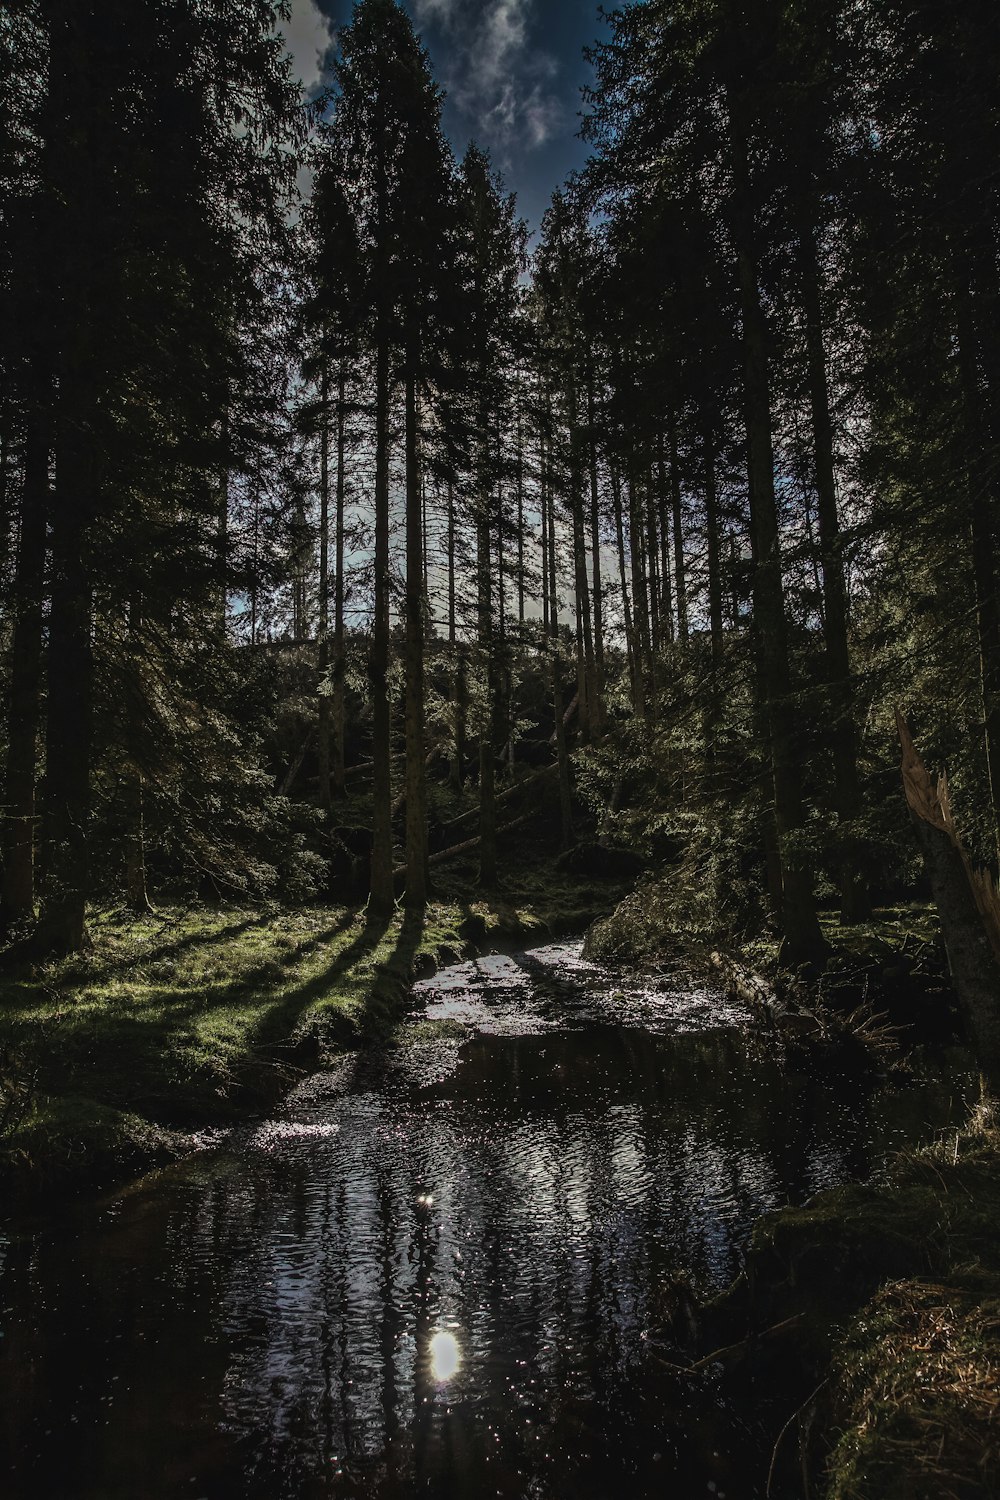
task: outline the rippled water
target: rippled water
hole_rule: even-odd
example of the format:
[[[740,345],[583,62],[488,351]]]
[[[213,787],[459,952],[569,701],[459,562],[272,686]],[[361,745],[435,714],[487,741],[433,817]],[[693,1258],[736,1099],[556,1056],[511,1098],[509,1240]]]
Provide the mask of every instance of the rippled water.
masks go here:
[[[869,1175],[893,1149],[930,1135],[959,1111],[958,1087],[941,1080],[874,1090],[844,1076],[790,1074],[764,1053],[740,1007],[676,974],[635,983],[583,961],[575,943],[457,967],[415,987],[411,1030],[400,1048],[354,1057],[297,1089],[280,1119],[217,1139],[195,1159],[34,1231],[0,1236],[0,1496],[38,1500],[139,1500],[362,1496],[644,1497],[760,1494],[752,1415],[684,1401],[663,1385],[642,1332],[658,1321],[664,1277],[685,1268],[701,1291],[723,1286],[736,1273],[755,1216],[844,1179]]]

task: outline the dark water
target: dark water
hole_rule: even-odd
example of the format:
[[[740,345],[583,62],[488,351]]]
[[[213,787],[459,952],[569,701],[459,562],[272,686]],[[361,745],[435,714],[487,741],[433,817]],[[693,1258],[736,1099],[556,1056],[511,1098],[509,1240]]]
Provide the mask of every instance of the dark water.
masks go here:
[[[737,1272],[753,1219],[764,1211],[875,1170],[893,1150],[931,1135],[961,1113],[962,1080],[924,1079],[905,1088],[873,1088],[831,1072],[791,1074],[766,1056],[740,1007],[675,975],[641,989],[580,961],[578,943],[460,967],[418,987],[407,1045],[354,1059],[297,1090],[281,1119],[210,1143],[198,1157],[99,1203],[70,1209],[43,1229],[0,1233],[0,1495],[12,1500],[214,1500],[427,1495],[622,1500],[653,1495],[750,1497],[762,1492],[754,1416],[666,1388],[644,1331],[657,1323],[664,1277],[686,1268],[699,1290],[722,1287]]]

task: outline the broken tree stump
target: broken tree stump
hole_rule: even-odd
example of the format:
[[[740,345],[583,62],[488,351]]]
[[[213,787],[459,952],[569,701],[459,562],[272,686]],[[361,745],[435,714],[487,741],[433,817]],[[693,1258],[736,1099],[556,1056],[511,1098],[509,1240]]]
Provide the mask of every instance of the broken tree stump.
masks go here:
[[[993,1087],[1000,1087],[1000,899],[989,872],[973,869],[954,822],[945,773],[933,780],[923,765],[902,712],[896,708],[896,723],[902,750],[902,778],[906,798],[940,920],[954,988],[965,1017],[980,1065]]]

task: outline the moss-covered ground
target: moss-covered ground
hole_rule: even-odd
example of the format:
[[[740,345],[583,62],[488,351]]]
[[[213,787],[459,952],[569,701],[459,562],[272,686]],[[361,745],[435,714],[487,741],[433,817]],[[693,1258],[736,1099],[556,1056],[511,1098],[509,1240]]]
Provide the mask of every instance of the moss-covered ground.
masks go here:
[[[864,1232],[869,1245],[877,1234],[889,1262],[877,1288],[846,1323],[836,1325],[827,1425],[832,1444],[823,1464],[827,1500],[909,1500],[913,1497],[953,1497],[958,1500],[1000,1495],[1000,1130],[993,1115],[986,1111],[963,1132],[900,1162]],[[847,1193],[835,1214],[852,1209]],[[870,1262],[870,1252],[856,1257],[861,1267]]]
[[[792,1414],[781,1438],[772,1478],[774,1495],[795,1494],[811,1469],[811,1492],[831,1500],[972,1500],[1000,1494],[1000,1128],[985,1107],[966,1128],[917,1153],[900,1157],[883,1182],[848,1185],[821,1194],[806,1205],[769,1214],[757,1224],[744,1276],[705,1312],[708,1341],[725,1343],[750,1328],[746,1347],[753,1380],[783,1390]],[[782,1331],[775,1340],[759,1337],[767,1329]]]
[[[681,946],[694,953],[723,945],[740,949],[747,962],[766,972],[778,967],[779,935],[767,931],[744,937],[730,928],[710,888],[682,865],[661,874],[644,878],[627,894],[616,909],[597,924],[589,940],[592,952],[611,958],[627,958],[629,962],[656,961]],[[830,964],[835,971],[860,969],[893,977],[940,969],[944,957],[936,908],[931,903],[912,901],[878,907],[867,922],[843,926],[834,907],[819,910],[820,925],[830,949]]]
[[[44,1185],[73,1174],[102,1180],[186,1149],[196,1128],[240,1119],[265,1109],[303,1072],[334,1051],[389,1036],[411,978],[467,953],[545,941],[549,935],[579,931],[620,896],[620,889],[573,882],[543,859],[526,871],[506,871],[502,896],[477,892],[473,868],[458,866],[438,876],[438,900],[417,916],[398,909],[388,921],[371,920],[363,909],[312,906],[301,909],[171,908],[140,920],[122,911],[97,911],[90,924],[90,950],[60,963],[9,968],[0,979],[0,1177],[21,1185]]]

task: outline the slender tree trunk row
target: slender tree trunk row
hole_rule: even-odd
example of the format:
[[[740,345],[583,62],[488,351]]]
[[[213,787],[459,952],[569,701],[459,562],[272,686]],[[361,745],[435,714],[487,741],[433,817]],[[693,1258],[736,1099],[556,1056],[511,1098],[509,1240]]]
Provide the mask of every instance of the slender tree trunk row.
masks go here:
[[[425,588],[423,502],[419,452],[419,421],[414,352],[411,348],[406,377],[405,406],[406,562],[405,625],[406,706],[405,727],[406,759],[406,903],[419,908],[427,902],[427,813],[424,735],[424,646],[425,642],[424,593]]]
[[[826,647],[830,700],[829,732],[833,751],[835,803],[842,825],[850,830],[861,814],[861,792],[857,761],[857,740],[848,642],[847,603],[836,492],[833,434],[826,365],[819,273],[814,227],[804,213],[799,235],[809,383],[814,445]],[[861,921],[870,914],[867,887],[859,867],[859,843],[856,834],[841,834],[840,883],[842,921]]]
[[[389,352],[387,331],[383,323],[378,332],[375,363],[375,394],[374,583],[373,624],[369,654],[368,673],[372,717],[373,795],[371,884],[369,911],[380,917],[391,913],[394,898],[393,861],[391,742],[391,715],[388,683],[390,638],[389,476],[390,448],[389,415]]]
[[[572,798],[562,685],[559,640],[559,621],[555,534],[555,506],[551,475],[551,465],[543,444],[540,498],[543,517],[543,538],[547,536],[548,546],[543,548],[542,567],[548,581],[549,606],[547,648],[550,662],[552,699],[560,810],[560,839],[562,848],[569,848],[573,842]],[[550,417],[545,428],[550,429]]]
[[[781,872],[781,922],[787,958],[794,964],[815,963],[825,947],[817,919],[809,860],[803,848],[804,816],[801,780],[801,760],[789,663],[775,489],[767,329],[761,304],[755,253],[750,181],[742,100],[731,90],[729,107],[735,204],[733,222],[741,303],[745,414],[754,559],[753,578],[754,620],[757,633],[763,705],[770,753],[774,827]]]
[[[0,908],[5,926],[33,918],[35,894],[35,794],[42,672],[43,598],[47,525],[50,503],[50,411],[44,382],[36,373],[33,408],[29,413],[25,447],[16,568],[13,584],[13,630],[9,708],[9,731],[3,828],[3,881]]]

